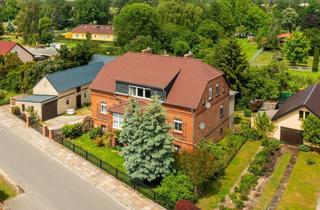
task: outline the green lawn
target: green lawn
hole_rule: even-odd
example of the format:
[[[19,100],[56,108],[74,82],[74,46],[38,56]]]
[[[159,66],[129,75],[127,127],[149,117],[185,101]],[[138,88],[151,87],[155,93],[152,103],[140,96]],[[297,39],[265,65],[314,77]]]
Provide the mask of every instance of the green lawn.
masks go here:
[[[316,209],[317,200],[319,196],[320,190],[319,184],[320,182],[320,155],[316,153],[308,152],[309,153],[300,152],[297,159],[296,163],[290,176],[288,182],[288,184],[283,194],[279,204],[278,209],[291,209],[300,210]],[[315,161],[315,165],[308,165],[306,160],[311,160]]]
[[[54,41],[60,43],[64,43],[68,46],[66,47],[72,48],[76,46],[76,45],[86,41],[87,40],[76,40],[60,38]],[[106,42],[98,41],[94,41],[94,42],[99,44],[99,47],[103,48],[107,47],[114,46],[114,43],[112,42]]]
[[[114,167],[119,169],[121,171],[126,172],[126,171],[123,164],[124,164],[124,160],[123,159],[120,155],[118,151],[105,147],[106,146],[99,147],[91,140],[90,139],[88,134],[85,134],[73,141],[75,144],[81,147],[89,152],[93,154],[107,163],[108,163]]]
[[[287,152],[282,155],[278,161],[278,162],[273,173],[267,183],[259,200],[255,208],[255,209],[260,210],[262,210],[267,209],[268,206],[272,200],[273,197],[277,190],[281,180],[283,177],[292,155],[291,153]]]
[[[261,143],[257,141],[251,142],[253,141],[247,141],[242,147],[235,157],[228,166],[225,171],[225,175],[219,179],[219,186],[218,190],[213,190],[213,194],[208,197],[203,198],[198,201],[197,206],[203,210],[209,209],[213,209],[217,207],[221,199],[225,197],[228,194],[239,178],[242,172],[247,168],[258,149]]]
[[[0,177],[0,201],[2,201],[2,202],[10,198],[15,196],[16,195],[16,191],[2,179]]]
[[[258,50],[258,47],[256,43],[254,42],[250,42],[246,39],[248,38],[241,38],[243,39],[238,39],[240,45],[243,51],[244,52],[246,53],[248,60],[250,60]]]
[[[273,51],[264,51],[260,53],[258,57],[256,57],[256,58],[251,64],[251,65],[256,66],[261,66],[270,64],[272,61],[272,60],[274,53]]]

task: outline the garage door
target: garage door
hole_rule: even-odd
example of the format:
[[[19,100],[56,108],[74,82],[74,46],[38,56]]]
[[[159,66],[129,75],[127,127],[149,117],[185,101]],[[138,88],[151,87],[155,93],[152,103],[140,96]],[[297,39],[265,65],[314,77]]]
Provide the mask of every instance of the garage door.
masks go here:
[[[281,131],[280,138],[284,143],[296,145],[299,144],[303,144],[303,142],[302,131],[294,129],[287,128],[283,127],[281,127]]]

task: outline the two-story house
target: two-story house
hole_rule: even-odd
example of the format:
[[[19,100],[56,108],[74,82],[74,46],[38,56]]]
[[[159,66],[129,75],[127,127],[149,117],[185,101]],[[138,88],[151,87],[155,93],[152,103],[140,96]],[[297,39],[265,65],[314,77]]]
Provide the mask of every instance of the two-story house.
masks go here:
[[[198,142],[203,139],[211,139],[216,141],[222,138],[229,126],[229,102],[235,100],[230,100],[230,88],[222,72],[203,62],[197,59],[128,52],[105,65],[90,86],[91,91],[92,115],[95,125],[111,129],[122,129],[123,118],[129,97],[134,97],[138,99],[142,105],[147,104],[153,95],[159,95],[167,114],[167,121],[172,127],[170,132],[174,138],[174,144],[177,149],[183,149],[191,151]]]

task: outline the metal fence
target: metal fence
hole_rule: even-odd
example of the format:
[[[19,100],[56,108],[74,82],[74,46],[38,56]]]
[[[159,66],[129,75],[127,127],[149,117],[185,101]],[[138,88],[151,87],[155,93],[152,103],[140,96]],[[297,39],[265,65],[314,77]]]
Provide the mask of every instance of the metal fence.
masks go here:
[[[99,158],[98,157],[79,146],[75,144],[71,141],[65,138],[63,134],[62,134],[57,131],[53,131],[52,134],[53,140],[54,140],[68,149],[83,158],[106,172],[122,182],[126,184],[135,190],[144,195],[148,198],[156,202],[166,208],[169,208],[166,203],[163,203],[159,198],[154,190],[149,186],[143,183],[139,182],[139,183],[132,180],[130,178],[126,173],[114,167],[108,163]]]

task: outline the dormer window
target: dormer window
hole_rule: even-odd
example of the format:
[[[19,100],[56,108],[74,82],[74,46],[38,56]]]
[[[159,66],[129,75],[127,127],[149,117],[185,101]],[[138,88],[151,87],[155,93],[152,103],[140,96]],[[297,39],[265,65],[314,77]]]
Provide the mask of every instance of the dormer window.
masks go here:
[[[133,86],[130,85],[129,88],[129,95],[132,96],[142,98],[150,99],[151,97],[151,91],[150,89],[141,87]]]

